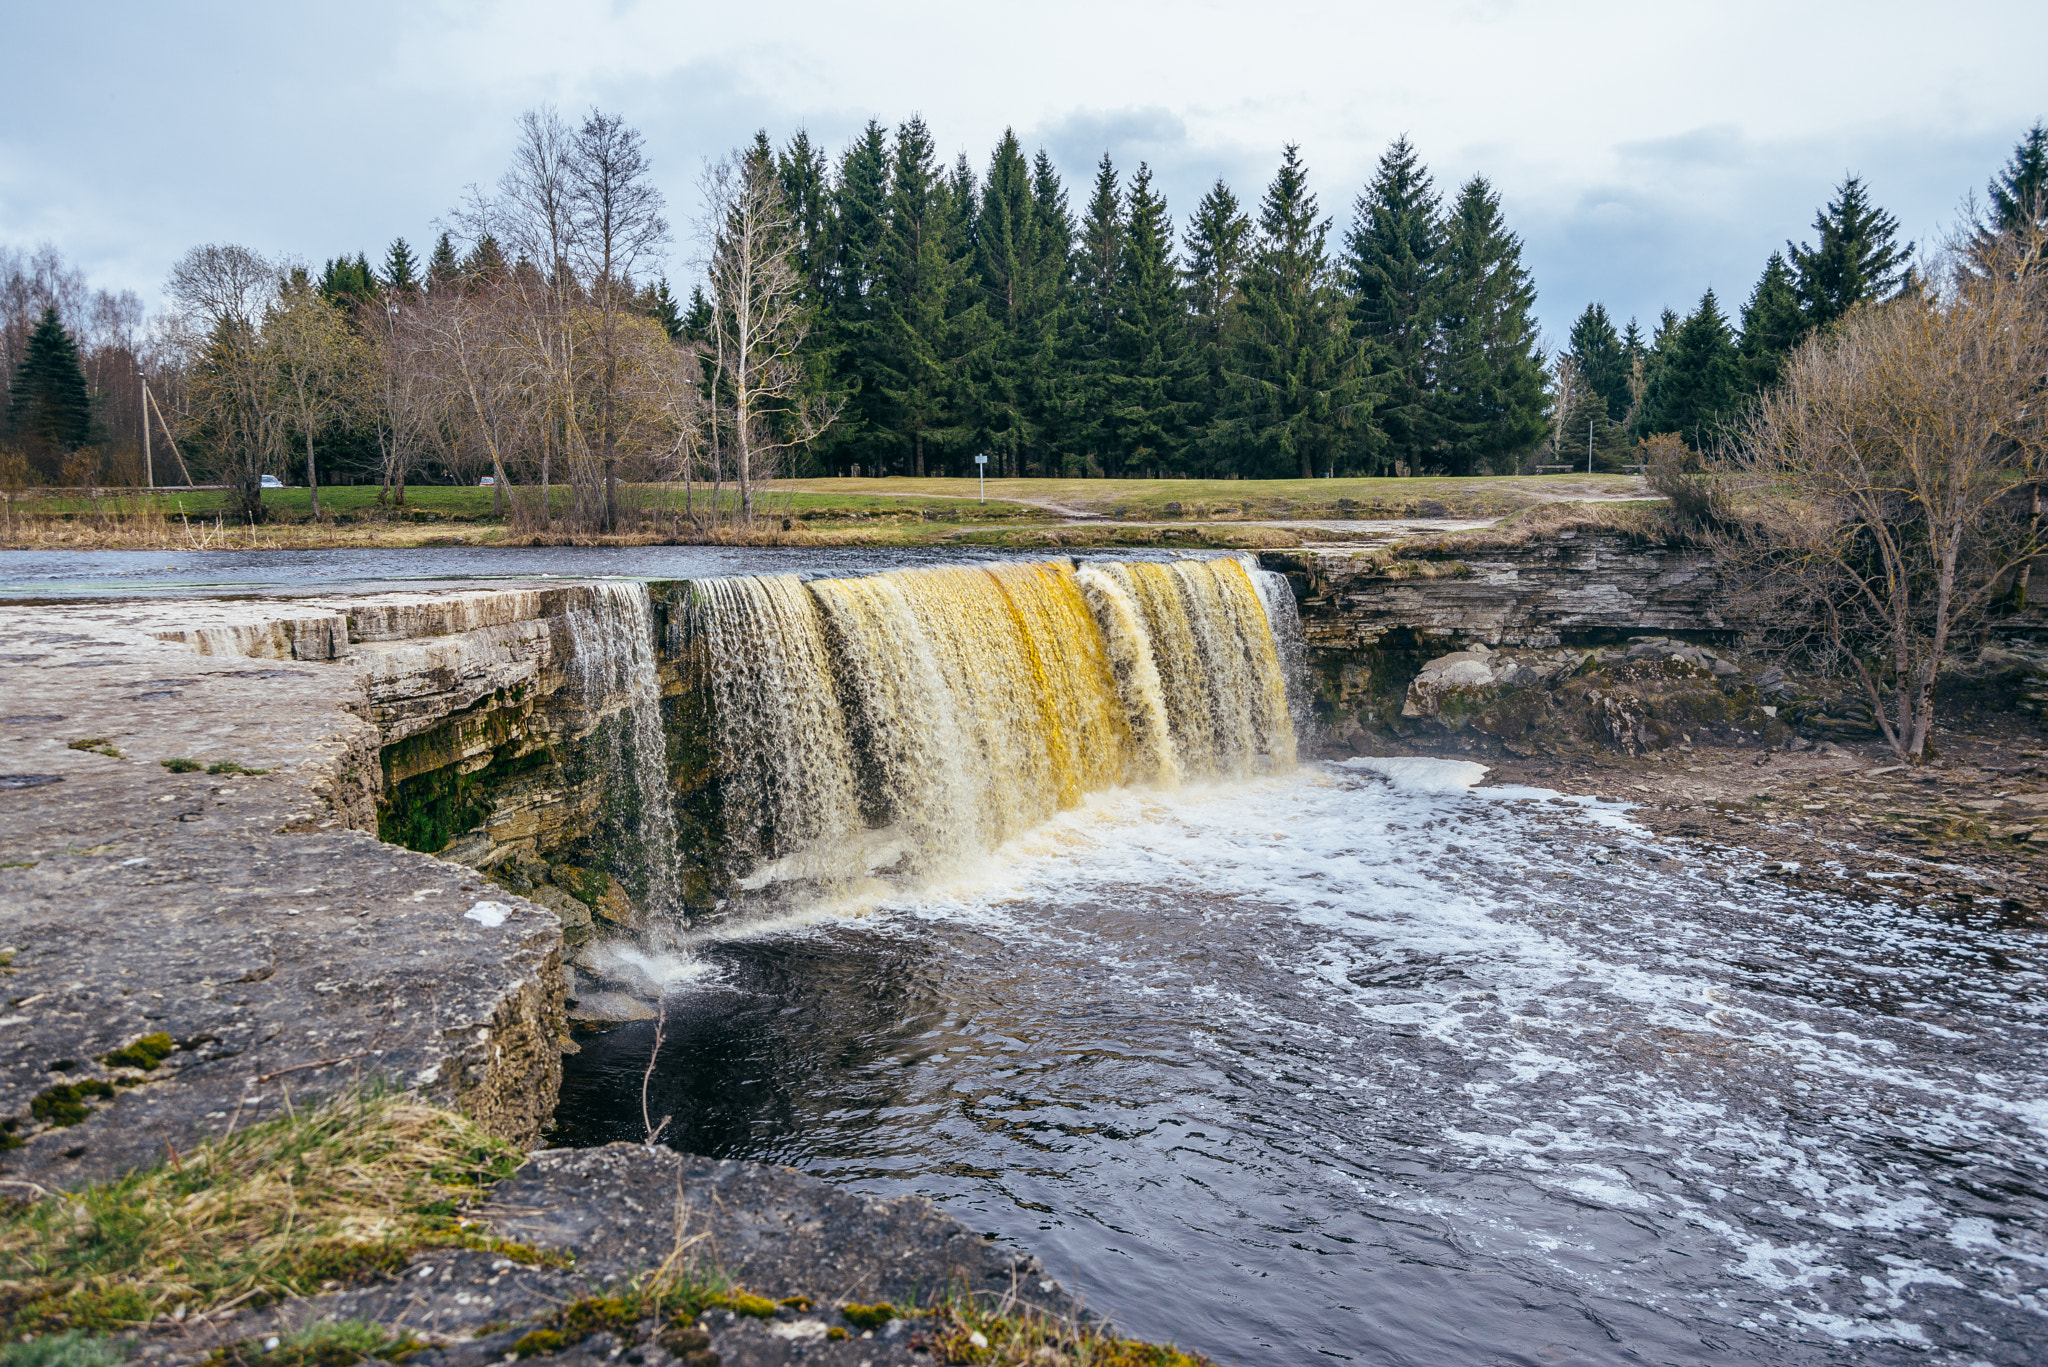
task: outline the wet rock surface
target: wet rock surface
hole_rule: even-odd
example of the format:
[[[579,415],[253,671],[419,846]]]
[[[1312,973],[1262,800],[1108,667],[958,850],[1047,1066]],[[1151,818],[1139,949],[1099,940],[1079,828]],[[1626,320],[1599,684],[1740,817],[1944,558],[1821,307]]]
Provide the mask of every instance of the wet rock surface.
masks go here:
[[[492,1233],[545,1254],[572,1255],[567,1267],[532,1266],[499,1254],[470,1250],[429,1250],[392,1276],[299,1301],[182,1323],[159,1322],[143,1340],[142,1359],[163,1364],[190,1363],[227,1344],[290,1334],[324,1322],[357,1321],[413,1333],[430,1346],[407,1361],[437,1367],[478,1367],[503,1361],[524,1338],[564,1307],[585,1298],[613,1296],[663,1265],[716,1265],[741,1288],[777,1304],[765,1318],[718,1307],[679,1329],[650,1316],[630,1318],[546,1352],[527,1351],[530,1361],[708,1365],[740,1364],[930,1362],[912,1349],[916,1324],[899,1319],[868,1330],[841,1315],[842,1304],[913,1306],[950,1294],[985,1293],[1066,1315],[1075,1309],[1036,1260],[975,1234],[922,1198],[867,1201],[787,1169],[685,1156],[637,1145],[613,1144],[596,1150],[543,1150],[493,1193],[477,1215]]]
[[[0,787],[0,948],[0,1178],[23,1192],[103,1178],[275,1113],[292,1097],[375,1081],[422,1089],[515,1141],[534,1138],[553,1109],[564,1031],[559,922],[551,912],[483,883],[471,869],[380,843],[374,834],[379,732],[369,723],[363,670],[327,650],[318,660],[196,654],[189,641],[161,639],[175,627],[259,645],[293,640],[291,631],[265,629],[262,605],[119,604],[9,610],[0,623],[0,652],[9,656],[10,696],[0,730],[9,770],[41,776],[37,784]],[[159,1035],[167,1049],[121,1052]]]

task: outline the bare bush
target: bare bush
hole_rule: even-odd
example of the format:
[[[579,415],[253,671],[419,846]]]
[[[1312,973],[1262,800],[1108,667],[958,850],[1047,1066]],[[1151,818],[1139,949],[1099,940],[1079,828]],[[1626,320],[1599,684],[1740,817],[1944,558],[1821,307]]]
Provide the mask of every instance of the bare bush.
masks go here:
[[[2048,381],[2048,273],[2038,229],[1953,248],[1929,274],[1927,288],[1887,304],[1861,307],[1794,353],[1782,389],[1766,395],[1740,434],[1732,457],[1741,487],[1730,491],[1731,512],[1716,535],[1746,615],[1811,639],[1855,675],[1887,742],[1901,758],[1924,758],[1932,730],[1936,678],[1944,663],[2046,548],[2039,492],[2048,470],[2044,381]]]

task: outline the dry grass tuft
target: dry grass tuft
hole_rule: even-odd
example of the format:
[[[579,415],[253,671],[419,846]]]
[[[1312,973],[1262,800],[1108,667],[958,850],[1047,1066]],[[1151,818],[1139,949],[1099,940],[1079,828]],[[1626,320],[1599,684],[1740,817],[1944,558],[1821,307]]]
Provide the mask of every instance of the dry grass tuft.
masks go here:
[[[205,1144],[149,1170],[71,1192],[50,1193],[0,1214],[0,1318],[12,1335],[70,1329],[104,1331],[133,1326],[182,1307],[189,1314],[316,1291],[322,1284],[398,1267],[415,1248],[450,1244],[491,1248],[532,1261],[537,1255],[495,1240],[460,1214],[488,1184],[512,1174],[523,1156],[516,1148],[489,1136],[464,1117],[400,1095],[360,1095],[324,1103]]]

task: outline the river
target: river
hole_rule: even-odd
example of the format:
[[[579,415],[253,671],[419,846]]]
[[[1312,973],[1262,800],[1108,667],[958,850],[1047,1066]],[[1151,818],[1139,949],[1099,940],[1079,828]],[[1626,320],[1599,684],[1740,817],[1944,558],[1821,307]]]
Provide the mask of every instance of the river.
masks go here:
[[[1175,1341],[1227,1363],[2031,1363],[2048,1340],[2048,1061],[2041,936],[1990,919],[1796,893],[1650,840],[1619,805],[1525,789],[1465,788],[1453,767],[1425,760],[1398,778],[1335,764],[1177,793],[1100,792],[940,887],[696,934],[671,990],[651,1101],[678,1149],[788,1165],[875,1196],[926,1193],[968,1224],[1036,1252],[1068,1287],[1131,1333]],[[639,1089],[653,1028],[642,1023],[588,1039],[569,1065],[554,1143],[641,1139]]]

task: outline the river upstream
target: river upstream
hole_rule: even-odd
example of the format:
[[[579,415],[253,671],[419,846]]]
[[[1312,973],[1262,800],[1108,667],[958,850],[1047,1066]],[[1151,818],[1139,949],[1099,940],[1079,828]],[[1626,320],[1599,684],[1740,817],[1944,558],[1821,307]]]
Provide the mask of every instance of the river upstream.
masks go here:
[[[968,1224],[1037,1251],[1054,1274],[1130,1332],[1173,1340],[1229,1363],[1775,1363],[2038,1362],[2048,1337],[2048,1126],[2042,936],[1900,908],[1802,896],[1652,847],[1619,806],[1524,789],[1466,789],[1456,766],[1426,760],[1395,776],[1327,764],[1174,796],[1104,793],[1002,848],[971,876],[917,896],[700,935],[675,987],[650,1099],[678,1149],[793,1166],[873,1195],[927,1193]],[[642,1138],[639,1095],[650,1023],[595,1037],[570,1061],[557,1143]]]

